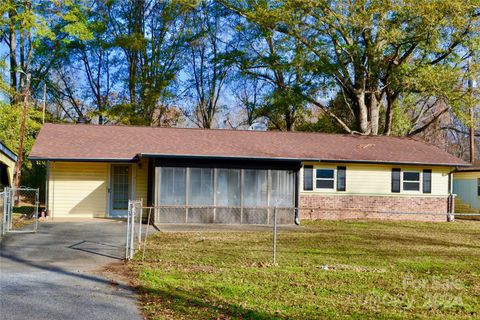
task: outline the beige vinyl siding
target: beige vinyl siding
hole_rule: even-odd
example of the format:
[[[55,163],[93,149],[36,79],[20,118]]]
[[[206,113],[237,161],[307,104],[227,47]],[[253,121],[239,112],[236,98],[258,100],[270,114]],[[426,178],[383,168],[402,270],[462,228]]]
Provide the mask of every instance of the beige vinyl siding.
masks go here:
[[[50,162],[49,179],[49,210],[53,217],[103,217],[107,215],[107,195],[109,163],[80,162]]]
[[[336,164],[328,163],[304,163],[304,165],[313,165],[314,169],[313,175],[314,179],[313,183],[314,191],[303,191],[303,167],[300,172],[300,191],[305,194],[351,194],[374,195],[387,195],[430,196],[448,195],[448,174],[451,170],[451,168],[442,167],[414,166],[389,165],[371,164],[348,164],[340,163]],[[403,171],[418,171],[422,172],[425,169],[432,169],[432,192],[429,194],[423,194],[421,186],[419,191],[403,191],[400,193],[391,193],[391,172],[392,168],[399,168]],[[346,174],[346,191],[326,190],[319,190],[315,188],[315,169],[320,168],[329,168],[336,169],[338,165],[347,167]]]
[[[135,174],[135,200],[139,200],[143,199],[143,205],[145,206],[147,202],[148,188],[148,162],[146,159],[142,159],[139,164],[135,164],[136,169]]]
[[[471,171],[469,172],[455,172],[454,175],[454,179],[460,179],[465,180],[476,179],[480,178],[480,171]]]
[[[11,160],[11,159],[1,152],[0,153],[0,162],[4,163],[7,167],[7,172],[10,184],[12,185],[13,183],[13,179],[15,167],[15,161]]]

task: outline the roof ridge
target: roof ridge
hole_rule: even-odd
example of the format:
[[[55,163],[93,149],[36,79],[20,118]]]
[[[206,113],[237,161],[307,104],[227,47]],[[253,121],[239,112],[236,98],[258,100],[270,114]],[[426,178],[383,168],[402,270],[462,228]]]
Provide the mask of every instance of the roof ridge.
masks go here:
[[[66,126],[80,126],[102,128],[116,127],[117,128],[137,128],[157,130],[163,129],[164,130],[185,130],[208,131],[223,132],[221,131],[230,132],[246,132],[250,133],[273,134],[302,134],[306,135],[310,134],[335,136],[372,138],[393,139],[412,140],[422,142],[431,145],[431,144],[422,139],[409,136],[399,136],[377,135],[365,135],[359,134],[337,133],[314,131],[290,131],[270,130],[262,131],[258,130],[236,129],[208,128],[184,127],[169,127],[153,126],[131,125],[115,124],[109,125],[89,124],[67,123],[46,123],[43,125]]]

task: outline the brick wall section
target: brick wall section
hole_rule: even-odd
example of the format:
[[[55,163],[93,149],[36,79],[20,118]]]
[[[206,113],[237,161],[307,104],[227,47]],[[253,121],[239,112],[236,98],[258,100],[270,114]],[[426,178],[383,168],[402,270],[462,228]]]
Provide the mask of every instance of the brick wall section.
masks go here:
[[[312,220],[338,220],[361,219],[398,220],[423,221],[447,221],[448,197],[416,197],[382,196],[344,195],[316,195],[300,195],[300,218]]]

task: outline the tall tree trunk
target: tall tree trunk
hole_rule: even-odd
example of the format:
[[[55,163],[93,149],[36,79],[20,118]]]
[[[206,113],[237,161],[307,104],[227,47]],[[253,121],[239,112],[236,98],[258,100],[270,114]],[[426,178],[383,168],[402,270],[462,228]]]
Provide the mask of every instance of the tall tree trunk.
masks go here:
[[[22,121],[20,131],[18,154],[18,160],[16,169],[15,182],[15,187],[19,188],[21,185],[21,171],[23,160],[24,139],[25,135],[26,120],[28,109],[28,101],[30,85],[30,74],[26,74],[26,81],[24,89],[24,104],[22,116]]]
[[[129,92],[131,106],[136,104],[136,84],[137,70],[137,66],[138,60],[135,52],[130,52],[129,67],[129,82],[128,80]]]
[[[16,103],[18,98],[17,93],[18,95],[18,88],[16,72],[17,72],[16,44],[16,31],[15,24],[14,19],[15,21],[16,12],[14,8],[9,11],[9,38],[10,46],[9,50],[10,58],[10,87],[12,91],[10,100],[12,104]]]
[[[20,70],[22,71],[19,76],[19,86],[21,87],[26,85],[25,82],[25,74],[26,70],[25,65],[25,35],[25,31],[20,30],[19,35],[20,35],[19,44],[20,66]]]
[[[370,128],[368,118],[368,110],[365,99],[365,91],[360,89],[360,90],[355,89],[355,91],[358,108],[359,122],[359,126],[362,134],[370,134]]]
[[[140,56],[140,50],[136,45],[134,48],[130,48],[128,53],[129,59],[129,84],[130,104],[135,105],[137,101],[136,96],[137,74],[140,61],[139,54]],[[144,13],[145,0],[135,0],[133,2],[132,15],[130,21],[130,35],[136,38],[140,37],[144,37]]]
[[[378,135],[379,129],[379,113],[380,109],[379,107],[379,103],[373,93],[371,93],[370,96],[370,127],[371,129],[370,134],[373,135]]]
[[[385,124],[383,132],[384,135],[390,135],[391,133],[393,120],[394,102],[394,98],[392,94],[389,90],[387,90],[386,95],[386,101],[387,103],[385,117]]]

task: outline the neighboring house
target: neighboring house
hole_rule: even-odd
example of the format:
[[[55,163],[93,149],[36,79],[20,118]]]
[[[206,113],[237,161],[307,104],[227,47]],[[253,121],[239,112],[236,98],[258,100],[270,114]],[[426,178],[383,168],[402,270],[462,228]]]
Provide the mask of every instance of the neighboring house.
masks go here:
[[[13,179],[15,167],[17,160],[18,160],[16,154],[9,149],[0,141],[0,190],[4,190],[4,187],[9,187],[13,185]]]
[[[456,206],[455,211],[459,213],[480,213],[480,161],[475,161],[471,167],[459,168],[454,174],[454,192],[456,195]]]
[[[300,207],[300,218],[314,219],[371,218],[412,219],[445,221],[447,212],[451,210],[451,174],[457,167],[469,164],[425,142],[405,137],[368,136],[293,132],[222,130],[59,124],[45,124],[42,129],[29,156],[30,160],[47,161],[48,181],[48,212],[55,217],[115,217],[126,216],[128,199],[143,199],[145,205],[156,206],[160,222],[268,223],[272,221],[272,207],[286,208],[278,211],[281,222],[293,222],[294,207]]]

